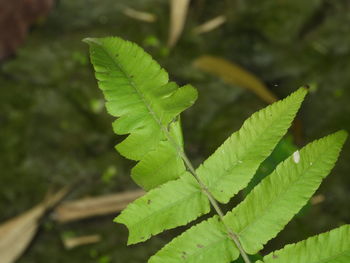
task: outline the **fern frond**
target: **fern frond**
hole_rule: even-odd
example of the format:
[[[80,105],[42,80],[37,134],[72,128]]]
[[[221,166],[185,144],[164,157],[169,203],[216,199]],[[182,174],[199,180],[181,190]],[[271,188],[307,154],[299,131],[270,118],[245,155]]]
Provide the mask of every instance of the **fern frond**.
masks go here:
[[[178,237],[174,239],[160,250],[160,251],[149,259],[148,263],[176,263],[180,262],[187,263],[225,263],[230,262],[238,258],[239,252],[232,241],[229,237],[224,226],[217,216],[215,216],[191,228]]]
[[[245,251],[251,254],[257,253],[267,241],[274,237],[305,204],[318,187],[322,180],[330,171],[336,160],[347,135],[343,130],[331,135],[309,144],[300,151],[300,160],[295,161],[295,156],[292,156],[280,164],[272,174],[267,177],[257,186],[253,190],[242,203],[224,216],[224,221],[226,225],[234,231],[239,238]],[[155,255],[154,258],[165,259],[170,255],[178,259],[181,259],[182,242],[194,250],[194,244],[190,240],[196,240],[196,236],[205,235],[205,239],[210,241],[213,240],[213,246],[222,247],[229,241],[234,245],[226,233],[222,236],[207,231],[211,226],[212,219],[218,229],[225,229],[224,225],[221,221],[217,221],[216,216],[208,221],[201,222],[170,242]],[[206,250],[196,250],[197,257],[201,257],[202,261],[197,262],[212,262],[210,254],[205,254]],[[226,259],[222,263],[230,262],[229,250],[225,251],[220,251],[221,257]],[[173,262],[188,262],[179,260]],[[153,263],[163,262],[160,260]],[[213,247],[213,251],[217,250]]]
[[[282,249],[271,253],[263,258],[263,261],[258,261],[255,263],[283,263],[287,262],[292,263],[348,263],[350,262],[350,225],[345,225],[340,227],[319,235],[311,237],[295,244],[289,244]]]
[[[259,112],[246,121],[242,129],[230,137],[230,139],[211,157],[201,166],[197,169],[198,175],[202,180],[204,175],[209,176],[208,172],[211,172],[210,176],[212,182],[216,179],[217,185],[221,185],[220,180],[228,184],[224,189],[229,193],[224,193],[218,192],[222,195],[227,194],[225,198],[229,198],[230,187],[240,190],[239,186],[245,186],[254,174],[260,163],[271,151],[280,138],[286,131],[291,121],[294,117],[306,93],[306,89],[301,89],[284,100],[268,107]],[[202,208],[207,205],[206,198],[198,184],[195,180],[191,181],[182,179],[177,182],[168,182],[160,189],[156,189],[127,207],[117,219],[116,222],[124,223],[128,228],[130,232],[129,243],[134,243],[146,240],[149,237],[159,233],[166,229],[177,227],[197,218],[205,212]],[[164,160],[169,158],[168,154],[164,153],[158,156],[160,164],[165,162]],[[147,200],[153,200],[158,198],[159,204],[153,206],[147,205]],[[150,168],[145,166],[144,170],[157,168],[162,169],[162,165],[154,165]],[[169,191],[177,190],[182,188],[182,192],[174,192],[175,197],[168,194]],[[196,204],[200,207],[195,207],[191,210],[187,209],[189,204]],[[169,217],[167,214],[159,211],[167,211],[168,206],[172,208],[168,211],[172,216]],[[261,143],[257,142],[261,136],[267,139]],[[276,132],[267,131],[267,124],[271,130],[276,130]],[[210,184],[207,189],[212,190],[214,185]],[[254,133],[253,126],[258,127],[260,126]],[[234,176],[231,178],[227,178],[232,172]],[[257,143],[258,147],[254,147],[253,143]],[[157,164],[157,159],[155,159],[153,164]],[[239,158],[243,160],[235,162]],[[263,132],[269,134],[264,136]],[[198,187],[193,187],[197,183]],[[146,181],[143,185],[147,185]],[[185,184],[189,182],[189,186]]]
[[[130,204],[122,212],[114,221],[125,224],[129,230],[128,244],[132,244],[147,240],[148,238],[165,230],[186,224],[195,219],[200,215],[208,213],[210,209],[209,200],[201,190],[199,185],[192,175],[186,173],[177,180],[168,182],[155,189],[151,190],[142,197]]]
[[[91,38],[85,40],[90,46],[91,59],[95,69],[100,88],[103,92],[106,99],[106,108],[111,115],[119,118],[113,123],[114,131],[118,134],[130,134],[125,140],[116,146],[117,150],[127,158],[138,161],[146,158],[140,166],[135,171],[134,180],[144,188],[149,189],[181,175],[170,172],[166,168],[150,175],[149,170],[144,171],[142,167],[160,166],[159,159],[155,165],[152,151],[167,151],[167,156],[174,156],[165,160],[178,170],[185,171],[183,163],[179,161],[176,153],[164,144],[172,144],[164,131],[169,128],[169,124],[174,121],[179,114],[194,103],[197,97],[197,91],[189,85],[179,88],[174,82],[168,82],[168,74],[142,49],[135,44],[116,37],[100,38],[101,39]],[[143,185],[146,180],[142,177],[153,176],[152,183]],[[175,130],[171,132],[180,136]],[[162,141],[164,146],[159,146]],[[168,163],[162,163],[165,167]],[[176,141],[182,138],[175,138]]]
[[[265,243],[277,235],[292,218],[307,202],[319,186],[323,178],[327,176],[337,160],[339,153],[346,139],[347,135],[346,131],[340,131],[309,144],[301,150],[277,166],[274,172],[268,176],[257,186],[253,190],[241,203],[224,217],[225,222],[239,237],[245,251],[250,254],[254,254],[261,250]]]
[[[234,133],[217,149],[215,153],[206,160],[196,171],[198,176],[217,200],[223,203],[227,203],[231,197],[246,186],[252,178],[259,166],[271,153],[281,138],[286,132],[295,116],[307,92],[305,88],[301,88],[283,100],[277,102],[255,113],[248,119],[244,123],[240,130]]]

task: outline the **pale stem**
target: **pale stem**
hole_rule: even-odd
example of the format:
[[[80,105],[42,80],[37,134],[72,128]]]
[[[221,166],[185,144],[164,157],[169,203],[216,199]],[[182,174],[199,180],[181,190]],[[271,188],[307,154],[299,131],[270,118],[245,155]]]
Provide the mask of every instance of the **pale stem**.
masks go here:
[[[226,229],[227,232],[229,236],[233,241],[238,249],[245,263],[251,263],[251,262],[248,256],[244,250],[238,237],[236,233],[233,231],[225,224],[224,219],[224,215],[217,201],[216,200],[205,185],[200,179],[196,173],[196,172],[191,162],[184,151],[183,151],[182,147],[180,147],[176,141],[171,135],[167,129],[163,129],[169,141],[172,143],[183,160],[186,166],[188,171],[194,176],[201,187],[202,191],[205,193],[209,200],[211,204],[215,210]]]

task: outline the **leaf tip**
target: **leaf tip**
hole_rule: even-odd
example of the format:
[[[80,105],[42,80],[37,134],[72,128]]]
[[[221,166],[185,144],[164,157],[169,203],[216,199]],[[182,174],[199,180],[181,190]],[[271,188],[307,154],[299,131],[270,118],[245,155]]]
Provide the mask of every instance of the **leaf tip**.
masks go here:
[[[123,217],[122,219],[121,216],[123,214],[121,214],[119,215],[113,219],[113,222],[117,224],[122,224],[125,225],[129,230],[127,223],[123,221]]]
[[[307,84],[305,84],[300,87],[300,88],[305,90],[308,91],[310,90],[310,86]]]
[[[348,136],[348,132],[347,131],[342,129],[343,130],[340,130],[334,133],[334,136],[336,136],[339,142],[339,143],[344,144]]]
[[[137,241],[133,240],[133,238],[131,236],[131,230],[128,225],[127,222],[125,222],[121,216],[123,214],[120,214],[120,215],[114,218],[113,221],[115,223],[122,224],[128,229],[129,233],[127,243],[127,245],[131,245],[137,243]]]
[[[138,243],[136,242],[130,238],[130,237],[129,235],[127,242],[127,246],[128,246]]]
[[[191,96],[191,106],[198,98],[198,90],[190,84],[188,84],[183,87],[181,88],[187,89],[189,92]]]
[[[150,238],[150,236],[134,236],[130,234],[129,234],[128,238],[127,243],[128,246],[136,244],[142,242],[144,242]]]
[[[309,89],[307,85],[305,85],[301,87],[294,93],[296,93],[300,94],[300,95],[303,99],[307,94],[309,91]]]
[[[91,44],[96,44],[100,45],[100,43],[97,38],[91,38],[90,37],[82,39],[82,42],[86,43],[90,45]]]

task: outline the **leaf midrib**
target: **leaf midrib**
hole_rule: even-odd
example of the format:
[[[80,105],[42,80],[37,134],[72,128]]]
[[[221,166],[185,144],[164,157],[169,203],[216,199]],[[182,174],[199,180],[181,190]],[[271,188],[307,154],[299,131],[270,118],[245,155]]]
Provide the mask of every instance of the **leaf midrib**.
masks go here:
[[[217,176],[217,180],[209,186],[207,187],[210,189],[215,189],[217,192],[217,185],[222,181],[221,178],[225,177],[231,174],[233,169],[234,170],[237,166],[237,163],[238,165],[241,158],[243,162],[246,155],[245,153],[243,156],[243,157],[237,158],[237,162],[236,160],[235,166],[231,167],[227,172],[228,173],[224,173],[220,176]],[[271,125],[275,123],[276,122],[278,118],[277,117],[272,120],[270,125],[265,127],[263,130],[262,134],[271,127]],[[254,141],[248,140],[252,142],[249,147],[250,148],[251,148],[253,144],[254,146],[256,141],[260,141],[260,137],[256,136],[254,140],[252,140]],[[284,116],[286,115],[282,114],[289,108],[285,106],[282,112],[279,116],[285,117]],[[238,130],[237,135],[239,132]],[[233,134],[232,136],[234,136]],[[247,146],[246,148],[248,148]],[[247,152],[246,150],[245,152]]]
[[[160,130],[164,133],[163,129],[165,128],[161,123],[161,121],[158,117],[156,113],[151,106],[151,105],[143,95],[141,91],[137,88],[134,82],[128,75],[123,67],[107,49],[100,43],[99,44],[102,48],[103,51],[110,57],[113,62],[120,70],[124,75],[128,81],[130,85],[133,88],[140,99],[145,105],[148,111],[160,128]]]
[[[278,200],[281,195],[287,195],[287,192],[289,192],[291,188],[299,182],[303,174],[307,173],[309,169],[311,169],[315,164],[311,165],[310,165],[295,179],[297,180],[293,180],[291,184],[288,184],[288,189],[285,191],[281,191],[280,194],[276,195],[269,203],[269,204],[266,209],[265,208],[259,216],[256,216],[255,216],[253,220],[250,222],[255,222],[260,220],[256,220],[257,218],[257,217],[261,218],[267,214],[268,212],[274,206],[271,204],[274,204],[277,198]],[[245,226],[242,230],[238,231],[238,235],[242,235],[253,223],[249,223],[249,224]],[[320,153],[316,155],[318,157],[323,154],[322,153]],[[319,160],[319,158],[313,158],[318,162]]]
[[[157,210],[151,214],[150,214],[135,222],[131,224],[128,224],[129,227],[132,228],[136,225],[138,225],[143,222],[148,221],[156,214],[158,214],[164,210],[169,210],[173,207],[177,205],[179,203],[184,203],[183,200],[189,199],[189,197],[193,198],[197,197],[194,195],[199,194],[201,194],[202,193],[199,188],[198,191],[194,191],[194,190],[190,193],[184,196],[183,194],[182,197],[183,198],[178,199],[170,205],[165,206],[160,209]]]

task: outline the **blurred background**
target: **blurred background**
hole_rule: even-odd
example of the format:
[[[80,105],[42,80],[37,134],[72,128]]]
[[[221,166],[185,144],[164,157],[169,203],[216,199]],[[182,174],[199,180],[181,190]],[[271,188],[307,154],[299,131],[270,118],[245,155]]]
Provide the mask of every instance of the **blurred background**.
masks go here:
[[[0,0],[0,223],[0,262],[17,258],[19,263],[92,262],[105,263],[116,262],[139,263],[144,261],[185,228],[168,231],[142,244],[126,247],[127,229],[112,222],[119,209],[142,193],[130,178],[129,172],[134,163],[123,158],[113,148],[121,139],[113,134],[111,126],[112,118],[105,112],[103,97],[97,86],[88,57],[88,47],[81,40],[86,37],[119,36],[137,43],[153,56],[170,74],[170,78],[180,84],[190,83],[199,90],[198,102],[182,116],[186,150],[196,166],[206,158],[253,113],[279,98],[283,98],[302,85],[308,85],[310,92],[292,128],[273,153],[261,166],[253,181],[227,208],[234,205],[279,162],[308,142],[340,129],[350,130],[350,2],[346,0],[247,0],[168,0],[56,0]],[[310,202],[276,238],[267,244],[264,254],[284,245],[350,222],[350,144],[347,143],[335,168]]]

